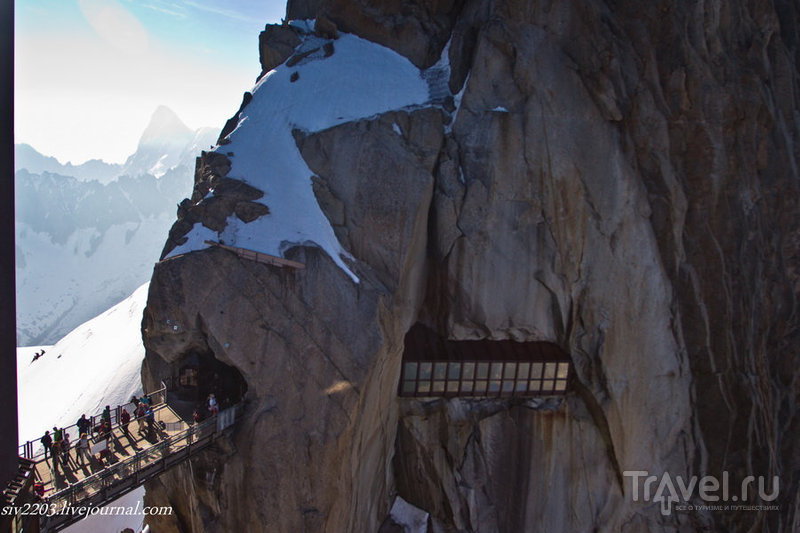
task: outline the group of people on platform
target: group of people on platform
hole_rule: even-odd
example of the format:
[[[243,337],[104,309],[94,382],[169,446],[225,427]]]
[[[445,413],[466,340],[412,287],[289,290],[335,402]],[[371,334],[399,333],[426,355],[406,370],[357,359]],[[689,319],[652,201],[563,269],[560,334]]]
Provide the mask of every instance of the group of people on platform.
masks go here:
[[[47,430],[40,440],[44,450],[45,462],[49,457],[52,461],[52,467],[55,474],[59,473],[59,465],[66,474],[71,462],[70,449],[75,448],[75,458],[72,462],[75,468],[84,468],[95,459],[102,465],[107,466],[111,461],[110,447],[113,436],[112,414],[110,406],[106,405],[100,416],[98,421],[83,414],[75,424],[79,438],[73,443],[70,439],[70,434],[63,428],[53,427],[52,433]],[[151,437],[158,440],[158,434],[152,400],[147,394],[140,398],[135,395],[129,400],[133,406],[131,414],[126,407],[117,407],[117,421],[122,433],[133,447],[139,439],[131,434],[129,426],[132,421],[136,420],[138,436]],[[193,414],[193,422],[196,424],[219,413],[220,406],[215,394],[211,393],[203,404],[199,404]],[[106,440],[106,446],[99,448],[95,454],[91,453],[92,446]],[[222,403],[227,403],[227,399]]]
[[[130,400],[134,405],[134,416],[137,422],[137,431],[139,435],[145,435],[149,432],[156,432],[154,412],[152,408],[152,400],[149,396],[145,396],[140,399],[134,395]],[[130,436],[128,428],[131,419],[130,414],[124,412],[121,416],[122,429],[126,436]]]
[[[58,473],[60,464],[65,473],[69,465],[71,457],[69,452],[71,448],[75,448],[75,467],[83,467],[91,463],[92,456],[97,458],[101,464],[110,463],[110,452],[109,448],[113,437],[113,429],[110,405],[106,405],[99,418],[99,423],[93,426],[93,420],[82,414],[75,425],[80,436],[73,446],[70,440],[70,436],[64,428],[53,427],[53,432],[46,431],[40,441],[43,447],[45,461],[50,456],[54,472]],[[148,395],[138,398],[135,394],[130,400],[133,405],[134,416],[138,424],[138,434],[146,436],[150,432],[157,438],[155,430],[155,417],[152,400]],[[118,417],[117,421],[123,434],[133,446],[137,440],[129,431],[131,415],[124,406],[118,409]],[[90,453],[91,443],[95,444],[104,440],[108,444],[95,455]]]

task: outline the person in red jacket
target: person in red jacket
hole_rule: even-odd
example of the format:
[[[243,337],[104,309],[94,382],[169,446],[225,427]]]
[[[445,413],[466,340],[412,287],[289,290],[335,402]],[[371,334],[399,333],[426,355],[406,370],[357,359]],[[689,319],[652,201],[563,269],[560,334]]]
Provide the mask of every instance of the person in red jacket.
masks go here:
[[[39,501],[43,500],[46,491],[51,489],[45,489],[44,483],[38,481],[33,484],[34,497]]]
[[[138,432],[140,436],[144,433],[145,415],[145,411],[146,411],[144,402],[140,402],[135,412],[135,416],[137,421],[138,427]]]
[[[127,410],[128,409],[123,408],[120,415],[121,427],[123,433],[131,444],[134,444],[134,439],[130,433],[128,428],[131,420],[131,417]]]

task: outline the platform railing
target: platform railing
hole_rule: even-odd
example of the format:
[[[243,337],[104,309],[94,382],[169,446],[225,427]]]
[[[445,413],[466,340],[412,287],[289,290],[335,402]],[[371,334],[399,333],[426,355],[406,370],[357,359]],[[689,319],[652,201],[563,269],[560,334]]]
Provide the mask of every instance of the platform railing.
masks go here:
[[[220,412],[201,422],[193,424],[177,433],[146,449],[137,452],[131,457],[122,460],[68,487],[49,496],[45,501],[50,509],[56,510],[53,515],[44,519],[42,523],[42,531],[56,531],[82,518],[70,509],[79,506],[100,506],[119,497],[172,467],[184,461],[199,451],[207,447],[222,434],[222,431],[233,425],[241,411],[241,404],[237,404]]]
[[[141,473],[142,469],[155,465],[158,461],[162,461],[169,455],[185,447],[198,447],[209,441],[217,431],[217,420],[215,416],[179,432],[150,447],[135,453],[132,457],[122,460],[54,494],[47,499],[48,503],[55,503],[59,508],[68,505],[74,505],[80,501],[110,487],[114,482]]]

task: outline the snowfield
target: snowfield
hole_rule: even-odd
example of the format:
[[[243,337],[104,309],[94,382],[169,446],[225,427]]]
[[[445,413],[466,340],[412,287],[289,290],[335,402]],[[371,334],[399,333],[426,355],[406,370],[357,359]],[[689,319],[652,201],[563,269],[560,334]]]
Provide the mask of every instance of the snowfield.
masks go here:
[[[113,406],[127,402],[131,395],[142,393],[140,372],[144,354],[140,328],[149,285],[143,285],[125,300],[74,330],[54,345],[48,346],[17,348],[19,440],[23,442],[40,438],[44,431],[56,426],[63,427],[74,424],[83,412],[89,415],[99,413],[106,404]],[[63,530],[68,533],[94,533],[117,532],[129,527],[138,532],[142,527],[143,516],[91,516]],[[135,506],[144,497],[144,488],[140,487],[109,504],[117,506]],[[45,350],[44,356],[32,363],[33,353]]]
[[[284,64],[267,73],[254,87],[252,100],[241,113],[238,126],[228,137],[231,142],[214,150],[229,155],[232,165],[228,177],[239,179],[265,192],[261,202],[269,207],[271,213],[247,224],[234,216],[228,217],[226,229],[220,235],[198,223],[188,235],[189,241],[171,251],[170,256],[206,248],[205,239],[280,256],[288,248],[296,244],[317,244],[357,283],[357,278],[343,261],[350,256],[337,240],[330,224],[316,201],[311,184],[312,172],[303,159],[292,135],[292,129],[315,132],[389,111],[424,104],[430,100],[429,84],[412,63],[392,50],[349,34],[342,34],[338,40],[330,41],[307,34],[297,52],[313,51],[292,68]],[[326,57],[325,44],[333,46],[333,54]]]
[[[17,262],[24,262],[24,267],[16,268],[17,286],[17,331],[19,344],[30,344],[39,339],[60,339],[73,328],[96,316],[123,299],[149,278],[163,246],[164,238],[175,218],[172,213],[112,226],[103,234],[92,228],[82,228],[73,232],[65,243],[57,244],[45,233],[36,232],[25,223],[16,222]]]
[[[122,302],[80,326],[52,346],[17,348],[17,363],[19,424],[19,438],[21,442],[40,438],[44,431],[56,426],[68,426],[74,424],[83,412],[88,415],[99,413],[106,404],[113,405],[125,403],[133,395],[142,391],[140,371],[144,355],[140,327],[149,285],[147,282]],[[33,354],[43,348],[46,352],[44,356],[32,363]]]

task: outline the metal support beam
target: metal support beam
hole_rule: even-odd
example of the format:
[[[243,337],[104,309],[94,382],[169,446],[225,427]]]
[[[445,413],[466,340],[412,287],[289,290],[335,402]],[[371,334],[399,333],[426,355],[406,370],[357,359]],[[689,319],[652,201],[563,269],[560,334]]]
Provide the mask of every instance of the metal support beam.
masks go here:
[[[3,408],[0,412],[0,487],[4,487],[15,476],[18,466],[17,448],[18,440],[17,410],[16,351],[15,266],[14,226],[14,162],[13,109],[14,105],[13,90],[13,66],[14,2],[0,2],[0,81],[0,158],[0,404]]]

